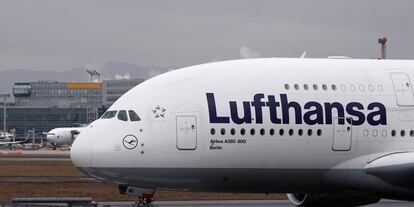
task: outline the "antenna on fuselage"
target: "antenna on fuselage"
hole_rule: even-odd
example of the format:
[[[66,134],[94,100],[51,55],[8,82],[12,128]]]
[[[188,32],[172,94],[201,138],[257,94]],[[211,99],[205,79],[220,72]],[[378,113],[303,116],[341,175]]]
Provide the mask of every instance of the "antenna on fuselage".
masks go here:
[[[381,57],[378,59],[386,59],[386,49],[387,37],[383,37],[383,38],[378,39],[378,44],[381,44]]]

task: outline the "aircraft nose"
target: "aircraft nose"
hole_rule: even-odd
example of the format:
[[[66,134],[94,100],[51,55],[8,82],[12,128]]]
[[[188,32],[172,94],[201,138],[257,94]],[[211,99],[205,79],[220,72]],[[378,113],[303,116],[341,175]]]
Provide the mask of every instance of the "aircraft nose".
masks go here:
[[[52,142],[55,141],[56,135],[46,135],[46,139],[48,142]]]
[[[72,145],[70,152],[70,156],[73,164],[77,167],[90,167],[92,163],[92,141],[90,136],[88,132],[85,130],[77,136]]]

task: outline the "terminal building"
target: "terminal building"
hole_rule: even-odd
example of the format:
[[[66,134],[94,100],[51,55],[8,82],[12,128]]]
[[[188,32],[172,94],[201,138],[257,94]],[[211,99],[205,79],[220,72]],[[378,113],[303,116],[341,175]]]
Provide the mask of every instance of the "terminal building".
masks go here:
[[[30,106],[53,107],[99,107],[102,103],[102,83],[71,83],[47,81],[38,81],[40,82],[19,83],[15,83],[13,89],[13,94],[15,98],[15,106]]]
[[[133,79],[112,80],[104,80],[102,84],[103,84],[103,93],[102,102],[105,107],[109,107],[110,106],[119,98],[125,93],[131,89],[146,80],[142,78],[131,78]]]
[[[79,83],[47,81],[39,81],[37,82],[15,83],[13,87],[13,95],[15,99],[15,105],[18,107],[31,107],[68,108],[87,108],[87,123],[91,122],[99,117],[98,108],[102,106],[102,83]]]
[[[82,125],[90,123],[98,118],[120,97],[129,90],[144,81],[146,79],[140,78],[132,78],[134,79],[112,80],[105,80],[101,82],[74,83],[70,82],[43,81],[33,82],[25,82],[15,83],[13,87],[13,94],[15,101],[14,106],[8,107],[6,111],[7,124],[7,130],[13,129],[17,130],[15,134],[17,138],[22,138],[26,135],[28,130],[35,128],[35,132],[39,136],[43,133],[59,127],[70,127]],[[3,120],[3,108],[0,108],[0,120]]]

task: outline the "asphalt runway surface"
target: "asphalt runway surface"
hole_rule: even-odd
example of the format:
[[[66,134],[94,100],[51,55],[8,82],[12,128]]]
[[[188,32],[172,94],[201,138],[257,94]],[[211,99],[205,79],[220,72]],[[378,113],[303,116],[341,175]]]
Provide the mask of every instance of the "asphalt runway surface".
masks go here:
[[[287,200],[238,200],[236,201],[164,201],[154,202],[154,207],[292,207],[293,205]],[[400,201],[384,200],[376,204],[367,205],[366,207],[400,207],[413,206],[413,203]],[[99,207],[130,207],[134,206],[134,203],[130,202],[98,202],[97,205]],[[35,203],[33,206],[66,206],[61,204],[56,203],[52,204],[41,204],[37,203],[37,205]],[[32,206],[31,204],[15,204],[14,206]],[[0,206],[5,207],[12,207],[13,205],[9,204],[1,205]]]
[[[0,157],[0,161],[70,161],[70,158],[66,157]]]
[[[240,200],[236,201],[164,201],[154,202],[155,206],[160,207],[292,207],[293,205],[287,200],[245,200],[239,201]],[[367,205],[366,207],[399,207],[414,206],[414,203],[408,202],[388,200],[384,200],[376,204]],[[99,202],[98,206],[104,207],[115,206],[130,206],[134,205],[130,202]]]
[[[99,181],[93,178],[83,177],[0,177],[0,183],[8,183],[13,184],[26,183],[74,183],[72,182],[81,183],[102,183],[102,181]]]

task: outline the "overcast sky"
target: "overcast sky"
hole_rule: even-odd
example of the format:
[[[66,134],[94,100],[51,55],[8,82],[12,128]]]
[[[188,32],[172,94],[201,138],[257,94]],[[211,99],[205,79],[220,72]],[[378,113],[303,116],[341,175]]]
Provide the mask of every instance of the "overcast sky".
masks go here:
[[[0,0],[0,70],[7,70],[23,68],[37,70],[67,70],[84,65],[118,61],[140,65],[171,67],[179,67],[219,60],[235,59],[242,57],[298,57],[306,50],[309,57],[324,57],[332,55],[344,55],[356,58],[374,58],[379,56],[378,38],[385,35],[389,37],[388,57],[399,59],[414,59],[414,43],[410,40],[414,39],[414,1],[347,0],[303,1],[218,0],[164,1],[159,0],[137,1],[72,0],[68,1],[48,0]]]

